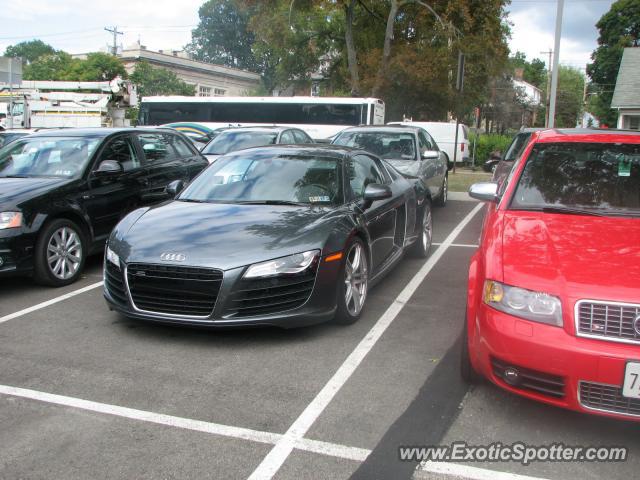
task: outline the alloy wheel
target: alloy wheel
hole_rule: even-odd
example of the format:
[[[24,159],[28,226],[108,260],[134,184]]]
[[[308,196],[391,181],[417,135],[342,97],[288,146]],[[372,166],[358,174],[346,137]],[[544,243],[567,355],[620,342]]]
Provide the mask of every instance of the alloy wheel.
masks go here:
[[[361,244],[356,241],[351,247],[346,257],[345,270],[345,302],[348,312],[353,316],[359,315],[365,303],[367,292],[368,276],[367,259],[363,248]]]
[[[425,210],[422,227],[422,242],[424,250],[428,251],[431,246],[432,238],[432,218],[431,209],[426,206]]]
[[[77,272],[82,261],[82,244],[78,233],[68,226],[64,226],[56,230],[51,236],[47,245],[47,264],[50,271],[55,277],[61,280],[66,280],[74,276]]]

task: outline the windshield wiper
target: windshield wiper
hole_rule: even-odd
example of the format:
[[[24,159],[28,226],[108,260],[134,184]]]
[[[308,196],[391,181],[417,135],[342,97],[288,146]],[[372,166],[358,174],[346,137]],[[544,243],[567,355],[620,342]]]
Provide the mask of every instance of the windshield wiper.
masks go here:
[[[593,210],[587,210],[575,208],[560,206],[546,206],[541,209],[542,212],[547,213],[571,214],[576,215],[600,216],[599,217],[605,216],[604,214]]]
[[[305,203],[291,201],[281,200],[258,200],[254,201],[242,201],[234,202],[239,204],[254,205],[282,205],[301,206],[305,206],[309,205]]]
[[[13,175],[4,175],[0,176],[0,177],[5,178],[29,178],[29,176],[28,175],[20,174],[15,174]]]
[[[204,200],[195,199],[187,198],[179,198],[175,200],[177,200],[182,202],[197,203],[208,203]]]

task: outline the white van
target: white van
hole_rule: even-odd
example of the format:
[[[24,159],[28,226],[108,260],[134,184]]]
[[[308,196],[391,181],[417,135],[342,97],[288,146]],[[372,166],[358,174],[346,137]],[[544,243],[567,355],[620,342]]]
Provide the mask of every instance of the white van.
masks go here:
[[[440,149],[446,153],[452,163],[454,159],[455,131],[455,123],[438,122],[404,121],[402,122],[389,122],[389,124],[397,124],[420,127],[426,130],[434,139]],[[458,135],[458,144],[456,158],[456,163],[470,162],[470,152],[468,134],[469,130],[467,126],[463,124],[459,124]]]

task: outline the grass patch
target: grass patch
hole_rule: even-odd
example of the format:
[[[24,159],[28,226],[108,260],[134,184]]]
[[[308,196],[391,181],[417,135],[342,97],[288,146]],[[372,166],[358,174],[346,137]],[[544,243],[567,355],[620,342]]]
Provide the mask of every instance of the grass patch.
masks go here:
[[[492,176],[490,173],[480,172],[473,173],[467,172],[462,172],[458,170],[455,174],[450,170],[448,178],[449,191],[456,192],[467,192],[470,186],[474,183],[490,181]]]

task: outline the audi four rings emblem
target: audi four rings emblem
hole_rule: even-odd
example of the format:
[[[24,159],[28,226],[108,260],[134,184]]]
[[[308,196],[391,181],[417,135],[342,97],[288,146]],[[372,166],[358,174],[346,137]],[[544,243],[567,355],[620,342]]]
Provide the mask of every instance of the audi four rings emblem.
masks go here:
[[[636,334],[640,336],[640,315],[638,315],[635,319],[634,323],[634,327]]]
[[[186,255],[178,253],[165,252],[160,255],[160,259],[163,261],[172,261],[181,262],[185,260],[186,259]]]

